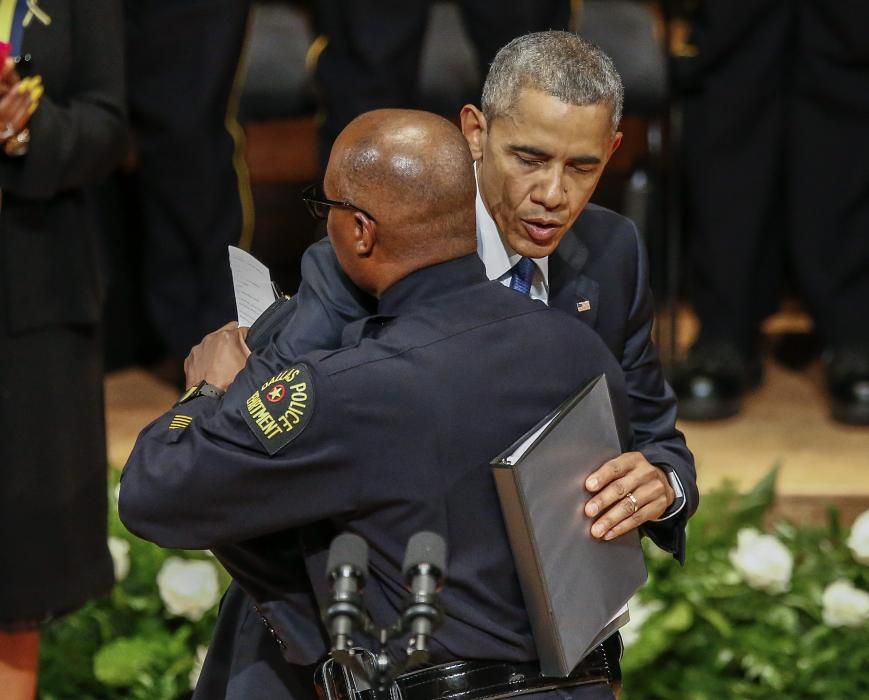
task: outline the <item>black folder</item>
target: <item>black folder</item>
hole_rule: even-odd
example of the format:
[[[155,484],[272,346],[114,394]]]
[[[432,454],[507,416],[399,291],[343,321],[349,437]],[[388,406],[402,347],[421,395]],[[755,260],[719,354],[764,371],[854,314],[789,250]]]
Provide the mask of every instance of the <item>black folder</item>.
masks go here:
[[[589,533],[593,521],[584,514],[584,506],[591,494],[584,487],[585,479],[602,464],[622,453],[617,425],[605,375],[598,376],[492,461],[497,490],[542,670],[546,675],[565,676],[598,644],[628,621],[626,603],[647,578],[646,570],[637,530],[610,541],[597,540]]]

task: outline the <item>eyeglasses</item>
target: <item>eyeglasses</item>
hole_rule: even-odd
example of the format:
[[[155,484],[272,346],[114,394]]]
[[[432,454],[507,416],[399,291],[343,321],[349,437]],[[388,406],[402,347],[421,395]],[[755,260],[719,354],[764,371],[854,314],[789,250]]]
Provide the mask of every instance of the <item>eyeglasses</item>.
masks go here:
[[[302,199],[312,217],[319,220],[323,220],[327,219],[330,207],[337,207],[349,209],[360,212],[364,214],[373,221],[377,220],[365,210],[347,201],[338,201],[327,199],[317,185],[313,184],[302,190]]]

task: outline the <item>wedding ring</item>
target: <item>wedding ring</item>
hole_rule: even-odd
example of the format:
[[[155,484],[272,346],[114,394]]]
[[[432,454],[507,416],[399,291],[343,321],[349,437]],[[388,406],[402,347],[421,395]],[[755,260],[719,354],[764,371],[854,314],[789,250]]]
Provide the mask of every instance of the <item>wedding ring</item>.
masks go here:
[[[626,499],[629,500],[633,508],[633,513],[637,512],[639,508],[638,500],[636,498],[630,491],[626,495]]]

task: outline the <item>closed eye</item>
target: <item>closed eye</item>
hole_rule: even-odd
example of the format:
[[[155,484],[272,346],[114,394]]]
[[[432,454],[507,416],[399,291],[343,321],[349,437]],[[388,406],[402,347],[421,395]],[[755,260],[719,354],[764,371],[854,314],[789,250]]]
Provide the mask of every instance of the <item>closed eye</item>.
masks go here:
[[[542,164],[543,162],[542,160],[534,158],[530,158],[517,153],[514,155],[521,165],[528,167],[536,166]]]
[[[579,173],[586,174],[591,174],[595,172],[596,168],[595,166],[581,165],[575,164],[571,166],[573,170]]]

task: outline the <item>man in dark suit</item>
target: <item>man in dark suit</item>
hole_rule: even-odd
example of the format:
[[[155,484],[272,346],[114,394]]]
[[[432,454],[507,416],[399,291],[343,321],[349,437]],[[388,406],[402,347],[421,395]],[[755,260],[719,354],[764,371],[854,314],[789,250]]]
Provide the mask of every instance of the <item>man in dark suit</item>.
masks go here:
[[[529,299],[515,279],[511,289],[490,282],[476,253],[473,179],[469,148],[459,131],[445,119],[424,112],[381,110],[358,117],[341,133],[333,149],[322,198],[313,204],[326,217],[333,250],[347,276],[377,302],[376,314],[346,326],[341,350],[311,352],[275,367],[269,357],[255,352],[221,397],[202,388],[143,430],[124,471],[118,509],[132,531],[168,547],[203,548],[267,537],[270,549],[248,548],[249,559],[234,572],[261,589],[278,588],[287,575],[280,555],[299,529],[327,522],[333,529],[357,532],[371,543],[371,570],[364,601],[376,625],[388,626],[402,607],[404,586],[401,562],[408,537],[422,529],[440,533],[450,544],[450,578],[443,592],[444,622],[431,636],[428,674],[497,699],[524,691],[542,699],[611,700],[617,664],[602,647],[592,652],[569,678],[538,679],[537,656],[489,466],[490,460],[593,378],[604,372],[610,383],[616,416],[625,415],[627,399],[620,367],[599,336],[579,320]],[[319,600],[329,600],[319,554],[306,547],[304,557]],[[212,378],[211,342],[206,341],[187,367]],[[438,664],[468,659],[477,674],[485,669],[485,686],[472,672]],[[534,358],[540,365],[531,373],[516,358]],[[390,653],[402,656],[401,641],[389,644]]]
[[[547,32],[521,37],[501,50],[493,63],[484,90],[482,110],[468,105],[462,112],[462,126],[476,163],[478,249],[490,278],[510,283],[519,257],[533,258],[530,293],[592,326],[618,360],[626,377],[634,449],[600,468],[585,512],[598,519],[596,535],[606,537],[638,527],[680,560],[684,559],[684,526],[698,502],[693,459],[675,425],[677,403],[664,379],[651,338],[653,315],[646,258],[633,223],[613,212],[587,203],[612,152],[619,146],[622,83],[609,58],[574,34]],[[293,630],[316,624],[317,614],[305,582],[297,583],[295,603],[277,608],[261,605],[256,613],[235,586],[225,600],[204,678],[226,687],[235,686],[242,698],[249,679],[273,679],[276,688],[290,683],[277,646],[271,646],[265,629],[279,629],[285,642]],[[351,283],[341,271],[328,241],[309,248],[302,261],[303,281],[280,326],[259,354],[276,368],[315,348],[339,348],[345,324],[373,313],[373,300]],[[227,347],[226,361],[209,373],[188,372],[188,385],[206,380],[226,387],[244,363],[246,349],[237,330],[226,329],[211,336]],[[289,643],[280,649],[284,658],[298,665],[312,664],[324,649]],[[253,647],[272,651],[272,659],[246,653]],[[534,367],[534,358],[519,358]]]

